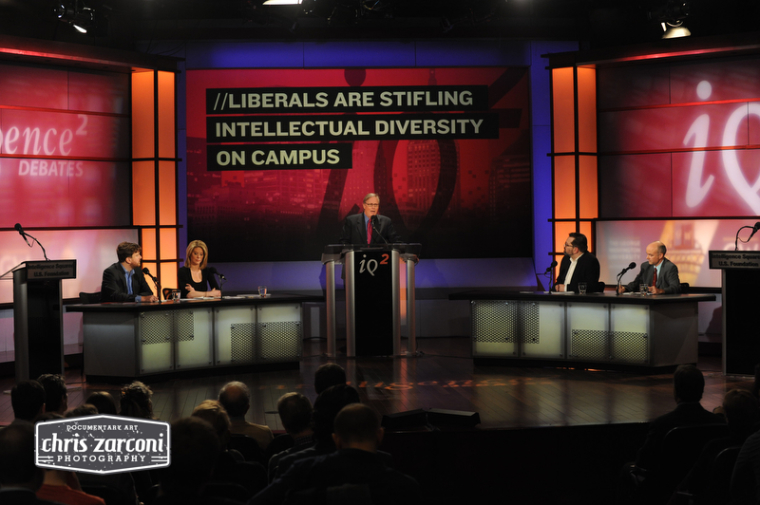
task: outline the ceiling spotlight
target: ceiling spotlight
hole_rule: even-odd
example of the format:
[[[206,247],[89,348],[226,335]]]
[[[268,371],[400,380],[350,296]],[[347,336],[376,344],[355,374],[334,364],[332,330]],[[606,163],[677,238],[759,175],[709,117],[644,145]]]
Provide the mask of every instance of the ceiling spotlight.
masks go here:
[[[665,39],[685,37],[692,35],[690,31],[683,23],[683,19],[675,22],[663,22],[662,25],[664,32],[662,38]]]
[[[663,38],[672,38],[683,37],[691,35],[690,31],[684,26],[684,20],[689,16],[690,10],[689,0],[668,0],[656,8],[648,12],[648,18],[660,23],[664,32]]]
[[[98,36],[103,36],[107,35],[107,20],[105,16],[95,12],[95,10],[85,4],[83,0],[58,1],[54,11],[59,20],[74,27],[78,32]]]

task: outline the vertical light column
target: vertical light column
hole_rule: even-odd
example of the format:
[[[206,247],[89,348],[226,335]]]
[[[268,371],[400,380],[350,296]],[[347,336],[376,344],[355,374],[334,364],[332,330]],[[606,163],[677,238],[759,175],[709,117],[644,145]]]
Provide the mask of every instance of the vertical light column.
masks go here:
[[[132,75],[132,113],[133,225],[139,227],[144,265],[151,269],[152,274],[158,277],[162,287],[177,288],[178,249],[177,238],[177,178],[175,77],[173,73],[148,70],[135,70]],[[155,292],[159,294],[157,289],[153,286]]]
[[[594,68],[578,67],[552,68],[552,144],[553,196],[553,242],[556,256],[562,254],[564,242],[570,232],[580,232],[589,237],[592,249],[594,240],[593,220],[598,217],[597,140],[596,91],[596,72]]]

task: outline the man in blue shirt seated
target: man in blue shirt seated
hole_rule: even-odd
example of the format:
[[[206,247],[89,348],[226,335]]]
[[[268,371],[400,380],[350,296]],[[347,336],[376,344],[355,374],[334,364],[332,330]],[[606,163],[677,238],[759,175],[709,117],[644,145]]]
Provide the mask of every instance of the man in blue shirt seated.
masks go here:
[[[136,243],[122,242],[117,247],[118,262],[113,264],[104,271],[101,292],[101,302],[157,302],[158,300],[145,280],[141,267],[141,247]]]

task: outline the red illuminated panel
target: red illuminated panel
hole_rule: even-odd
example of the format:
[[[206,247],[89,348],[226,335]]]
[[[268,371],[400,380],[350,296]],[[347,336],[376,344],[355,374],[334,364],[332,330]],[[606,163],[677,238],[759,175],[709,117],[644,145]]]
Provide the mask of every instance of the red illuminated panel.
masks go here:
[[[730,104],[720,104],[608,112],[599,114],[599,152],[630,152],[652,150],[674,150],[705,147],[741,146],[750,143],[750,139],[760,139],[760,104],[734,103]]]
[[[129,143],[128,139],[129,125],[128,118],[81,114],[42,112],[4,109],[0,111],[0,154],[11,155],[69,157],[77,157],[124,158],[129,156]]]
[[[642,217],[668,217],[672,215],[671,207],[672,179],[670,154],[650,154],[650,155],[604,156],[599,158],[599,185],[600,217],[609,218]]]
[[[68,110],[123,114],[129,114],[130,110],[129,76],[124,74],[90,73],[69,72],[69,89]]]
[[[693,216],[697,217],[760,215],[760,196],[757,191],[760,186],[760,150],[727,150],[673,154],[673,211],[675,216]]]
[[[636,107],[656,105],[666,105],[670,103],[670,93],[669,84],[670,68],[665,65],[631,66],[605,68],[597,72],[598,92],[598,105],[600,109],[627,107]]]
[[[0,200],[3,204],[2,227],[12,227],[18,221],[26,227],[59,227],[127,225],[131,223],[129,209],[129,163],[98,162],[77,160],[26,159],[0,158]]]
[[[756,59],[717,62],[712,60],[708,63],[685,63],[673,65],[670,73],[671,89],[671,103],[687,103],[708,101],[738,100],[755,99],[760,98],[760,89],[757,84],[760,80],[760,62]]]
[[[0,65],[0,106],[31,107],[57,109],[67,109],[68,103],[68,72],[34,67],[10,65]]]

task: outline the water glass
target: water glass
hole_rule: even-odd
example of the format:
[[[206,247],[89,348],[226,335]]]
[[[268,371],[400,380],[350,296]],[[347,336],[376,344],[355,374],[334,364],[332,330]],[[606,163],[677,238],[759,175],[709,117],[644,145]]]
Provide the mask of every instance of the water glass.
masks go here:
[[[644,284],[641,284],[640,287],[640,292],[642,296],[645,296],[649,294],[649,289],[648,285]]]
[[[181,291],[179,290],[172,290],[171,295],[173,301],[175,301],[179,302],[180,300]]]
[[[587,283],[578,283],[579,294],[584,295],[586,294],[587,288]]]
[[[265,286],[258,286],[258,290],[259,294],[262,298],[267,296],[267,287]]]

